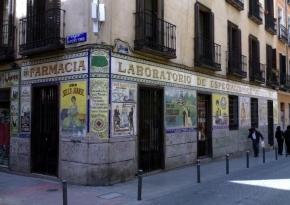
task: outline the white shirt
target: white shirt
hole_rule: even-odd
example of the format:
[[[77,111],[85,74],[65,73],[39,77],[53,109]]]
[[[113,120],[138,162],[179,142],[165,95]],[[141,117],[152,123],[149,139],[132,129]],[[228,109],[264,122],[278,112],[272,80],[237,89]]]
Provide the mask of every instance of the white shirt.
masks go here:
[[[256,135],[254,131],[252,134],[252,139],[255,140],[256,140]]]

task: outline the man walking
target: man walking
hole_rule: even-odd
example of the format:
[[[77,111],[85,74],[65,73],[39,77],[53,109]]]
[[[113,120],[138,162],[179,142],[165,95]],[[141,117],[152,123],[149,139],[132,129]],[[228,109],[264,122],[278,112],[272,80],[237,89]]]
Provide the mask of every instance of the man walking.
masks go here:
[[[260,139],[263,140],[264,140],[264,139],[261,133],[258,131],[253,127],[249,129],[249,133],[248,138],[252,140],[253,145],[254,157],[258,157],[259,153],[259,145]]]

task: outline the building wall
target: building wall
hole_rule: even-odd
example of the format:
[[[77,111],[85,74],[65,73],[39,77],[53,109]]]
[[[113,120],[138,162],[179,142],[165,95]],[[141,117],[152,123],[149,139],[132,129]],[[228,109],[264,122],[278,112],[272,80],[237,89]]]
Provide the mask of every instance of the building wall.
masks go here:
[[[266,88],[265,86],[251,85],[248,82],[249,77],[243,80],[230,80],[226,74],[227,28],[227,20],[237,24],[242,31],[242,53],[249,60],[248,42],[249,34],[256,36],[260,43],[260,55],[261,63],[266,64],[266,44],[270,45],[279,52],[286,53],[285,48],[277,38],[266,31],[264,27],[265,23],[263,14],[263,24],[259,26],[248,18],[248,1],[244,1],[245,9],[239,12],[225,1],[202,0],[198,1],[208,7],[214,12],[215,20],[215,42],[222,46],[222,70],[213,74],[206,71],[202,74],[194,71],[194,6],[197,1],[182,0],[178,1],[172,0],[164,0],[164,19],[177,26],[176,37],[177,59],[169,60],[139,52],[130,51],[127,55],[119,54],[105,45],[114,46],[116,39],[120,39],[134,49],[136,0],[127,0],[125,6],[123,1],[102,0],[106,7],[106,21],[100,24],[100,33],[92,33],[91,6],[90,1],[71,0],[62,2],[62,7],[66,12],[66,27],[65,36],[83,32],[88,32],[88,41],[70,46],[66,45],[67,50],[48,53],[16,61],[20,66],[22,71],[30,63],[49,61],[54,62],[56,57],[77,54],[80,50],[88,52],[89,71],[80,79],[87,81],[87,85],[91,83],[92,79],[105,79],[112,82],[119,82],[136,85],[157,86],[166,89],[190,90],[199,93],[207,93],[211,96],[215,94],[226,95],[237,95],[240,99],[245,96],[249,99],[253,97],[258,98],[260,108],[269,100],[273,100],[277,104],[277,94],[275,90]],[[65,136],[60,133],[59,148],[59,163],[58,174],[59,178],[75,183],[93,185],[107,185],[133,178],[138,168],[138,131],[132,134],[114,135],[112,122],[114,102],[108,102],[106,108],[108,112],[104,119],[107,129],[104,133],[94,132],[90,129],[84,136]],[[165,170],[192,164],[197,158],[197,133],[196,126],[188,130],[179,129],[175,132],[166,132],[169,128],[165,126],[164,143]],[[165,69],[191,76],[193,80],[191,85],[185,85],[175,80],[165,80],[155,79],[151,76],[135,76],[131,73],[118,72],[115,64],[108,65],[104,70],[92,71],[93,65],[91,61],[95,52],[105,52],[109,60],[118,59],[126,60],[130,63],[138,63],[146,68],[152,66],[159,70]],[[213,130],[212,143],[212,158],[219,158],[228,153],[242,153],[251,148],[251,144],[247,137],[250,123],[230,132],[228,126]],[[31,159],[30,136],[24,135],[20,130],[17,136],[11,137],[10,164],[10,169],[23,172],[31,172]],[[70,77],[56,75],[52,81],[60,84],[73,81]],[[267,123],[259,123],[259,129],[267,140],[268,130]],[[28,83],[32,85],[48,82],[37,79]],[[259,119],[267,119],[267,112],[263,109]],[[93,127],[94,123],[90,121],[93,116],[92,112],[88,112],[89,125]],[[241,89],[237,91],[232,89],[227,85],[235,85]],[[107,92],[113,99],[112,89],[108,85]],[[0,69],[9,69],[11,65],[3,64]],[[286,97],[280,96],[278,100],[288,102]],[[91,95],[89,103],[98,98]],[[202,79],[206,81],[205,85],[197,83]],[[20,87],[26,84],[22,78]],[[281,1],[275,1],[275,5],[281,3]],[[275,126],[278,118],[275,114]],[[139,100],[134,103],[138,106]],[[135,119],[138,123],[138,114]],[[263,7],[265,2],[261,0]],[[277,15],[277,8],[274,13]]]

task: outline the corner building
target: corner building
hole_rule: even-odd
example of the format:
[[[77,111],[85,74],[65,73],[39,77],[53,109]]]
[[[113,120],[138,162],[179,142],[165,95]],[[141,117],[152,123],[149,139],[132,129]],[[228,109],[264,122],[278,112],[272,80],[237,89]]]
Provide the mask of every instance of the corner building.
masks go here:
[[[213,159],[221,157],[228,153],[242,153],[251,148],[251,144],[247,138],[249,127],[256,127],[263,133],[268,148],[274,145],[274,128],[279,122],[278,91],[280,87],[279,70],[277,69],[276,52],[279,42],[277,24],[276,1],[206,0],[195,1],[153,0],[129,0],[125,6],[122,1],[97,0],[81,2],[77,0],[63,1],[54,0],[50,1],[28,0],[25,12],[18,1],[5,0],[2,7],[3,13],[1,28],[7,24],[10,29],[5,29],[14,38],[10,40],[4,36],[0,42],[1,76],[0,102],[1,120],[0,128],[1,164],[3,168],[21,172],[51,175],[74,183],[90,185],[107,185],[133,178],[138,169],[148,172],[171,169],[192,164],[198,159]],[[15,26],[21,32],[14,32]]]

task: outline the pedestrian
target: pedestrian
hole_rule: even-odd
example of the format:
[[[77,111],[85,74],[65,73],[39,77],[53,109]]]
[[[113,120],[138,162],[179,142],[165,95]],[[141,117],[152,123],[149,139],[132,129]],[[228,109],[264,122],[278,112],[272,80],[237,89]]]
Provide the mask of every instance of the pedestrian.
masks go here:
[[[254,155],[254,157],[258,157],[259,153],[259,146],[260,138],[263,142],[264,138],[260,132],[258,131],[253,127],[249,129],[249,133],[248,138],[252,140]]]
[[[284,134],[285,143],[286,145],[286,155],[289,155],[290,153],[290,125],[288,125],[286,130]]]
[[[275,134],[275,137],[277,141],[278,147],[278,154],[281,155],[282,155],[283,151],[284,138],[284,134],[281,130],[281,127],[279,126],[277,126]]]

